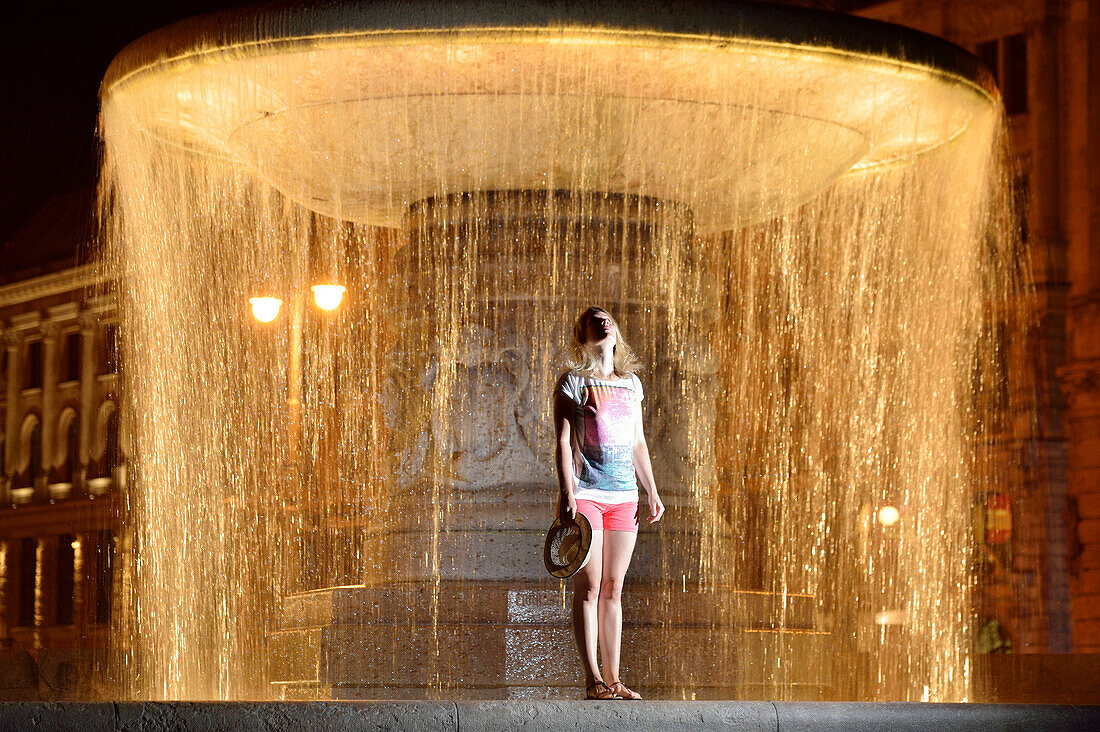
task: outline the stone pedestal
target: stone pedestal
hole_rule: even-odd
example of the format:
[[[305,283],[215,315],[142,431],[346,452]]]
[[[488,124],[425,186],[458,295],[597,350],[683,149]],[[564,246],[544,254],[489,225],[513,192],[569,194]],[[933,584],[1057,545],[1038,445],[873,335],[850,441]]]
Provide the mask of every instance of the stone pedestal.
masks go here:
[[[568,594],[548,584],[484,581],[461,583],[413,583],[376,588],[337,588],[291,596],[284,599],[282,625],[270,635],[270,677],[284,699],[479,698],[577,698],[584,681],[568,618]],[[808,661],[820,655],[831,636],[814,629],[813,597],[747,593],[737,598],[747,613],[737,622],[716,622],[713,596],[694,589],[629,581],[622,600],[624,616],[622,675],[650,698],[728,699],[765,697],[781,682],[794,697],[808,699],[830,698],[829,671]],[[665,614],[671,599],[677,614],[672,621]],[[786,617],[784,628],[772,626],[776,617]],[[782,658],[775,659],[775,647],[783,646]]]
[[[729,584],[720,549],[731,533],[713,503],[716,381],[708,343],[716,310],[711,272],[693,238],[691,212],[680,205],[632,196],[507,190],[420,201],[410,209],[400,278],[411,278],[407,301],[393,303],[395,373],[383,394],[398,467],[387,505],[372,535],[367,586],[317,589],[284,597],[272,643],[270,677],[285,698],[575,697],[582,677],[570,625],[567,586],[547,578],[541,556],[545,532],[555,516],[558,488],[553,461],[552,391],[566,363],[573,320],[590,304],[610,309],[644,364],[644,422],[666,515],[656,526],[644,520],[624,592],[623,675],[658,696],[702,695],[717,698],[759,695],[781,683],[786,693],[819,699],[828,685],[828,672],[810,661],[828,639],[812,616],[814,597],[737,593]]]

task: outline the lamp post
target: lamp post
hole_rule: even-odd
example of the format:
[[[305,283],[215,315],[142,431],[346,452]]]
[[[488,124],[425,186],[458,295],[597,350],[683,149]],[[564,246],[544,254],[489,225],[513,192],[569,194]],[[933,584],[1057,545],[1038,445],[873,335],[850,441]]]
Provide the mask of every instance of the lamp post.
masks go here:
[[[289,465],[297,465],[300,450],[299,437],[302,381],[301,375],[305,315],[304,298],[300,292],[296,292],[291,296],[290,313],[290,328],[287,391],[289,445],[288,449]],[[335,283],[322,283],[311,286],[316,306],[326,312],[335,311],[342,303],[346,287]],[[282,299],[268,295],[249,298],[253,316],[259,323],[271,323],[278,318],[283,303]]]
[[[294,504],[300,500],[304,505],[297,522],[303,540],[319,525],[319,512],[312,491],[301,491],[302,464],[301,459],[302,446],[301,423],[303,380],[303,367],[306,309],[306,299],[303,291],[297,290],[291,294],[289,306],[289,350],[287,364],[287,427],[288,437],[286,458],[282,461],[286,485],[294,495]],[[332,313],[341,305],[346,288],[336,283],[323,283],[311,286],[315,305],[325,313]],[[283,304],[281,298],[265,295],[249,299],[253,316],[261,324],[272,323],[278,318]],[[295,552],[302,550],[301,542],[295,542],[298,546],[288,545],[287,567],[297,580],[301,580],[300,563],[294,560]],[[301,588],[291,587],[290,592]]]

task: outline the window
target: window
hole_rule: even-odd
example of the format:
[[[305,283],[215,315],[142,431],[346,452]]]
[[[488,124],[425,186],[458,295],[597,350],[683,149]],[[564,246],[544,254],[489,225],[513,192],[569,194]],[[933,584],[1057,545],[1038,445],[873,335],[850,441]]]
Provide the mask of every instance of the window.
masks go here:
[[[66,432],[66,457],[63,466],[63,474],[60,481],[72,483],[76,474],[79,463],[79,415],[73,413]]]
[[[28,466],[28,473],[31,479],[31,486],[35,485],[42,471],[42,435],[40,423],[35,423],[30,436],[29,447],[30,462]]]
[[[37,563],[37,540],[33,538],[24,538],[21,543],[19,563],[18,590],[18,600],[16,625],[23,627],[34,626],[36,577]]]
[[[1011,115],[1028,111],[1028,72],[1026,35],[1021,33],[980,43],[975,50],[975,54],[993,74],[1001,90],[1007,113]]]
[[[74,535],[64,534],[59,537],[58,541],[56,571],[55,598],[56,604],[55,625],[72,625],[74,620],[74,570],[75,560]]]
[[[23,388],[37,388],[42,386],[43,374],[43,345],[41,340],[27,342],[24,366],[25,366],[24,381]]]
[[[103,329],[102,358],[103,359],[101,373],[108,374],[118,373],[119,364],[119,356],[117,344],[117,324],[106,324]]]
[[[79,332],[73,332],[66,335],[64,344],[65,354],[63,381],[75,381],[80,379],[81,354],[80,341],[81,337]]]
[[[106,476],[113,476],[114,470],[118,467],[121,462],[121,455],[119,435],[119,419],[118,412],[114,411],[107,417],[104,456]]]
[[[114,558],[114,538],[112,532],[108,530],[102,530],[98,532],[95,550],[95,585],[94,622],[104,624],[110,622],[112,583],[112,570]]]
[[[1013,197],[1017,224],[1021,240],[1026,242],[1029,238],[1029,223],[1028,219],[1030,202],[1029,178],[1026,173],[1016,177],[1013,182]]]
[[[41,426],[36,417],[32,416],[28,420],[33,422],[28,435],[24,424],[23,438],[27,441],[21,444],[27,451],[29,458],[25,468],[20,471],[14,480],[13,487],[20,488],[31,487],[35,485],[35,480],[41,471],[42,455]],[[21,456],[16,454],[16,465],[19,465]]]

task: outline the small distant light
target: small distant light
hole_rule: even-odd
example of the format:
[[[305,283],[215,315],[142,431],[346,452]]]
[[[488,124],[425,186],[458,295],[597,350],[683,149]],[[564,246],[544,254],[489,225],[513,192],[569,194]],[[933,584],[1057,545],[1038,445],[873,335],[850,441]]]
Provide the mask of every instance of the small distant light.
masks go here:
[[[900,609],[894,609],[877,613],[874,620],[875,624],[880,625],[905,625],[907,618],[907,614],[906,610]]]
[[[340,305],[346,288],[344,286],[335,284],[322,284],[312,286],[315,302],[322,309],[328,311],[333,310]]]
[[[893,506],[885,506],[879,510],[877,515],[879,522],[886,526],[892,526],[899,520],[900,514],[897,508]]]
[[[80,548],[82,543],[78,540],[73,540],[71,543],[71,547],[75,550],[81,549]]]
[[[249,300],[251,304],[253,315],[258,321],[266,323],[272,321],[278,316],[280,308],[282,304],[282,300],[274,297],[254,297]]]

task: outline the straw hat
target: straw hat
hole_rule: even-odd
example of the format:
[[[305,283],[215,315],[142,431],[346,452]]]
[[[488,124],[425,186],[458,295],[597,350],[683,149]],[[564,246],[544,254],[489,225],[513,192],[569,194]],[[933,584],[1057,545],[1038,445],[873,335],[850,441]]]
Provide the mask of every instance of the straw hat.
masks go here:
[[[556,578],[568,578],[585,566],[589,560],[592,543],[592,531],[590,523],[584,515],[578,512],[575,519],[567,519],[563,523],[560,516],[554,520],[547,534],[544,546],[544,563],[549,573]]]

